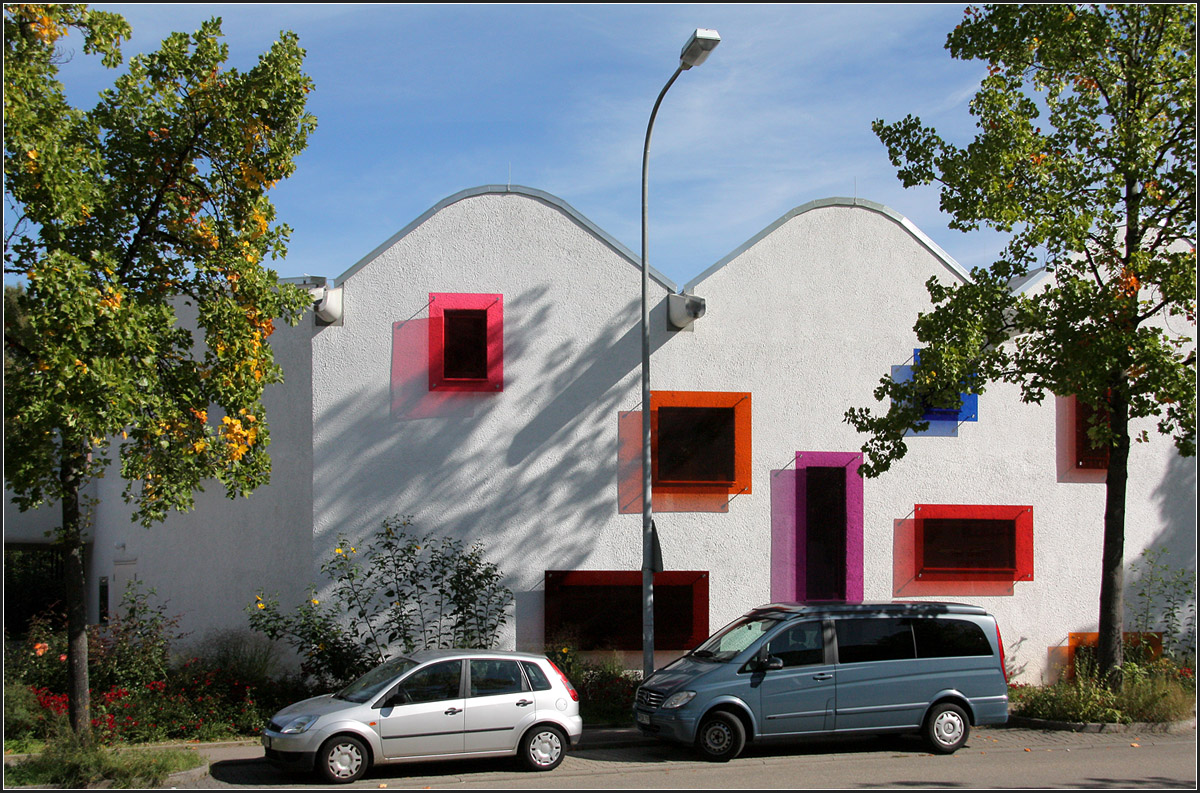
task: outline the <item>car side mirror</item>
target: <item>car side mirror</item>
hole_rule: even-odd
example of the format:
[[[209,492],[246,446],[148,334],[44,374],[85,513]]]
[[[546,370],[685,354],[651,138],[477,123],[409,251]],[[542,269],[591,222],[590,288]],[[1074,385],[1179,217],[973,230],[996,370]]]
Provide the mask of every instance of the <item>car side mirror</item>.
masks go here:
[[[755,665],[759,671],[763,671],[783,668],[783,660],[778,657],[770,655],[768,645],[763,645],[757,653],[755,657]]]

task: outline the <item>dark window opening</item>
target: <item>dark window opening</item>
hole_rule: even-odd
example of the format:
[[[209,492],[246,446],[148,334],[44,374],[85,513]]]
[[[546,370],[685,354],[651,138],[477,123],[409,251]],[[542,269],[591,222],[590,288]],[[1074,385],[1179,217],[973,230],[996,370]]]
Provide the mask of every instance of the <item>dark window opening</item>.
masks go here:
[[[922,521],[923,541],[921,570],[966,571],[982,571],[986,570],[1009,571],[1016,569],[1016,525],[1014,520],[990,519],[928,518]]]
[[[465,310],[446,310],[443,314],[444,344],[444,377],[450,379],[462,379],[479,380],[487,378],[487,310]]]
[[[928,619],[924,620],[913,620],[912,625],[915,636],[918,658],[979,656],[990,656],[994,654],[988,639],[979,625],[965,620],[943,619]]]
[[[1076,468],[1091,470],[1106,470],[1109,462],[1109,447],[1093,441],[1087,432],[1097,422],[1092,418],[1098,414],[1101,415],[1097,423],[1108,424],[1107,411],[1097,409],[1076,397],[1075,443],[1076,461]]]
[[[546,571],[544,631],[548,642],[567,641],[580,650],[642,650],[642,588],[640,571]],[[693,648],[708,636],[708,574],[701,571],[671,571],[655,574],[654,593],[655,648],[661,650],[681,650]]]
[[[847,526],[846,503],[846,469],[842,467],[812,467],[805,468],[806,483],[805,496],[805,601],[844,601],[846,597],[846,530]]]
[[[912,631],[907,621],[898,619],[840,619],[835,622],[838,647],[838,662],[844,664],[850,663],[910,659],[916,657]]]
[[[735,453],[735,410],[731,407],[659,407],[657,411],[657,423],[658,481],[686,483],[730,483],[736,480]]]
[[[27,635],[35,616],[46,620],[51,628],[64,628],[66,624],[65,605],[67,601],[66,570],[66,554],[62,549],[50,546],[31,546],[17,547],[6,545],[4,552],[4,597],[5,629],[10,639],[22,639]]]

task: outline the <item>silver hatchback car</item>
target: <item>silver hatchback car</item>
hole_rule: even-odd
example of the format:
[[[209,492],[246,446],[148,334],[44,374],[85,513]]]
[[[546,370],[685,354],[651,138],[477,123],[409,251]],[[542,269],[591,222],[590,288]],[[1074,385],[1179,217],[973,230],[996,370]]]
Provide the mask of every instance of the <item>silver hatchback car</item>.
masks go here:
[[[527,769],[545,772],[559,766],[568,748],[579,743],[582,731],[577,692],[562,672],[543,655],[512,652],[471,650],[433,650],[392,658],[337,692],[304,700],[277,712],[261,735],[267,759],[282,767],[314,770],[330,783],[348,783],[357,780],[373,765],[420,761],[519,755]]]

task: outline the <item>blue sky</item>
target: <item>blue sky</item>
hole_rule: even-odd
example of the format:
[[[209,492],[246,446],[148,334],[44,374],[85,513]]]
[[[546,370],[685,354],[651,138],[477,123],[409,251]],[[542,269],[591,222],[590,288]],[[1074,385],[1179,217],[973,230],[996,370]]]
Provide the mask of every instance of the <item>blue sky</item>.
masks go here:
[[[452,5],[310,5],[96,4],[125,15],[134,30],[125,55],[154,49],[171,30],[193,31],[209,16],[222,16],[232,66],[248,69],[283,29],[295,31],[307,52],[306,71],[317,84],[308,104],[319,123],[294,176],[271,192],[280,217],[294,228],[287,259],[272,263],[281,276],[338,275],[437,202],[468,187],[511,183],[547,191],[568,203],[635,253],[640,253],[640,178],[644,131],[656,96],[678,64],[679,51],[695,27],[716,28],[723,40],[705,64],[682,74],[665,99],[654,128],[649,168],[650,264],[681,286],[794,207],[822,197],[857,196],[884,204],[906,216],[966,267],[989,265],[1003,244],[998,234],[949,230],[934,188],[903,190],[870,126],[872,119],[897,120],[911,112],[955,142],[969,141],[974,126],[966,108],[985,71],[981,64],[954,61],[944,48],[946,35],[961,19],[963,5]],[[61,72],[74,104],[89,108],[114,76],[93,58],[78,54]]]

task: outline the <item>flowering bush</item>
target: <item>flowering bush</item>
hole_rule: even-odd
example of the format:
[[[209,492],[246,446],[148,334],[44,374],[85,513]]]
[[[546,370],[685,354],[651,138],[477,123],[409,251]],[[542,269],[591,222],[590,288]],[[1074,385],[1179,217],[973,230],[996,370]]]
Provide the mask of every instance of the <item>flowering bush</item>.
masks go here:
[[[331,580],[330,605],[323,605],[315,591],[290,614],[282,612],[276,599],[260,593],[247,608],[251,628],[292,645],[302,655],[302,670],[310,679],[327,686],[347,682],[388,657],[394,647],[406,652],[422,648],[493,647],[513,599],[512,592],[501,584],[503,576],[495,564],[485,561],[481,544],[465,548],[458,540],[408,534],[409,520],[397,517],[386,519],[375,536],[356,543],[341,535],[329,560],[320,569]]]

